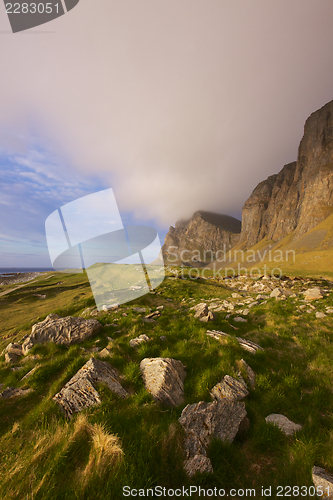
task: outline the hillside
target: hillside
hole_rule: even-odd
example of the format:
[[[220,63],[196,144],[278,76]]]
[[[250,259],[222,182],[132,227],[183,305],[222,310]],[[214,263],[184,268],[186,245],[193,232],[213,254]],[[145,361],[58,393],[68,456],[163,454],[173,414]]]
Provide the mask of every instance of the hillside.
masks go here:
[[[271,498],[277,497],[278,488],[297,487],[312,488],[310,497],[314,497],[311,471],[314,464],[333,472],[332,435],[332,368],[333,287],[330,281],[305,279],[245,279],[226,280],[209,278],[196,280],[192,270],[178,268],[152,293],[110,311],[97,313],[86,276],[59,274],[44,276],[0,297],[1,349],[13,341],[21,345],[35,323],[41,322],[49,314],[97,319],[103,328],[96,335],[77,344],[66,346],[51,342],[35,345],[25,357],[7,364],[2,353],[0,360],[1,395],[7,394],[10,387],[22,390],[15,398],[0,397],[0,500],[45,499],[119,499],[124,497],[124,487],[139,491],[159,486],[166,489],[193,488],[192,498],[199,498],[194,488],[223,489],[222,497],[229,495],[232,487],[238,490],[251,489],[259,499],[262,487],[272,489]],[[248,388],[240,407],[246,410],[248,424],[231,443],[212,438],[207,447],[207,459],[211,463],[213,472],[188,476],[184,469],[185,434],[179,419],[187,405],[212,405],[212,388],[227,376],[237,378],[240,369]],[[121,384],[129,395],[124,399],[114,394],[103,382],[96,385],[101,403],[80,411],[69,420],[53,398],[90,359],[101,360],[117,371]],[[158,357],[177,359],[185,366],[184,401],[172,408],[155,401],[145,386],[140,369],[142,359]],[[264,420],[271,414],[283,414],[298,426],[297,434],[286,435],[278,427]],[[205,324],[197,313],[203,301],[215,319]],[[307,302],[304,294],[315,286],[321,290],[320,298]],[[242,358],[255,373],[255,386],[251,385]],[[140,335],[147,335],[150,340],[134,345],[129,343]],[[145,316],[154,312],[155,320],[146,322]]]

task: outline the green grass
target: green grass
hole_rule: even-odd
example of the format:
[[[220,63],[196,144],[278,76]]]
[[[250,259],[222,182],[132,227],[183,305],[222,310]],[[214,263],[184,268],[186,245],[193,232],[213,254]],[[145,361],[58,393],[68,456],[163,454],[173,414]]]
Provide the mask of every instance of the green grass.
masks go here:
[[[226,282],[214,279],[187,279],[189,270],[184,270],[184,280],[168,276],[153,294],[148,294],[109,313],[100,313],[96,318],[104,325],[113,323],[118,325],[106,327],[96,336],[69,348],[52,344],[36,345],[30,353],[39,358],[15,364],[22,370],[12,371],[0,356],[0,381],[4,386],[31,387],[33,392],[24,397],[0,401],[0,500],[31,499],[123,499],[123,485],[138,489],[157,486],[179,488],[194,485],[209,488],[256,488],[258,499],[261,487],[295,485],[311,486],[311,467],[315,464],[333,472],[333,401],[331,388],[333,381],[333,315],[318,321],[314,313],[298,312],[297,306],[302,304],[302,295],[281,301],[269,298],[266,304],[252,307],[245,323],[236,323],[224,313],[217,313],[214,323],[202,324],[188,308],[201,301],[214,298],[229,299],[234,289],[228,289]],[[184,406],[203,400],[211,402],[210,389],[226,375],[237,376],[238,362],[242,358],[251,366],[257,375],[255,387],[245,401],[250,427],[247,435],[228,444],[213,440],[208,451],[214,470],[214,475],[198,475],[190,480],[184,473],[182,449],[184,435],[178,420]],[[3,326],[0,341],[2,348],[12,341],[18,341],[29,332],[32,324],[45,318],[48,313],[79,316],[85,308],[94,305],[86,275],[67,275],[59,273],[51,279],[26,286],[0,299],[0,321]],[[97,387],[103,404],[83,412],[87,419],[83,424],[76,416],[68,423],[52,398],[89,358],[93,354],[86,351],[95,346],[111,348],[111,355],[107,360],[121,374],[121,382],[131,396],[123,401],[101,384]],[[185,401],[180,407],[169,409],[155,403],[144,387],[139,367],[140,361],[146,357],[178,358],[186,366]],[[93,466],[87,473],[94,452],[93,425],[99,425],[105,434],[118,436],[123,457],[102,467]],[[277,428],[264,421],[269,413],[282,413],[303,427],[297,435],[287,437]],[[164,306],[161,316],[155,323],[144,323],[140,318],[144,315],[132,311],[131,306],[155,309],[159,304]],[[239,336],[260,344],[265,349],[253,355],[242,349],[234,336]],[[151,341],[136,348],[129,347],[129,340],[144,333],[150,337]],[[231,337],[218,341],[207,336],[207,328],[225,331]],[[332,292],[316,304],[317,311],[333,304]],[[332,287],[328,281],[310,281],[309,286]],[[30,378],[21,382],[21,378],[38,363],[38,368]],[[48,299],[38,300],[32,296],[36,287]],[[247,296],[255,297],[258,292],[246,292]]]

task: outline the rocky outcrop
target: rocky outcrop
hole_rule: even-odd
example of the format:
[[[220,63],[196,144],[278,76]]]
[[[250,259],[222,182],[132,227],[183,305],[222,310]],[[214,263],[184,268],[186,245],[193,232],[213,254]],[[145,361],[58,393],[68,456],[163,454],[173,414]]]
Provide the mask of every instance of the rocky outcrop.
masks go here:
[[[244,205],[242,215],[242,229],[240,240],[248,248],[265,238],[269,240],[277,241],[294,231],[293,239],[300,237],[317,225],[333,212],[333,191],[332,187],[333,175],[333,100],[311,115],[306,121],[304,129],[304,134],[299,146],[297,161],[286,165],[278,174],[271,176],[256,187]]]
[[[172,407],[178,406],[184,402],[184,389],[183,384],[186,374],[185,368],[181,361],[168,358],[146,358],[141,361],[140,366],[145,386],[147,390],[155,400],[167,406]]]
[[[212,261],[217,252],[223,250],[227,251],[236,244],[240,236],[241,222],[231,216],[201,211],[197,211],[190,220],[177,221],[175,227],[171,226],[168,233],[165,238],[165,242],[162,248],[163,257],[165,262],[175,265],[179,265],[183,263],[191,265],[202,265]]]
[[[324,469],[320,467],[314,466],[312,469],[312,479],[315,487],[318,493],[323,492],[319,495],[324,497],[328,500],[333,499],[333,475],[329,473]]]
[[[91,358],[69,381],[60,392],[56,394],[53,398],[61,407],[67,417],[71,418],[73,414],[89,407],[101,404],[100,396],[95,387],[97,382],[101,382],[107,385],[110,390],[122,398],[126,398],[128,394],[120,384],[118,380],[116,371],[107,363],[94,358]]]
[[[70,345],[84,340],[98,333],[102,329],[102,325],[96,320],[87,320],[82,318],[70,316],[63,318],[56,314],[49,314],[44,321],[33,325],[31,334],[27,337],[23,343],[23,353],[26,354],[35,344],[49,342],[53,342],[59,344]]]
[[[8,363],[14,363],[18,362],[23,355],[22,345],[15,343],[9,343],[5,349],[5,361]]]

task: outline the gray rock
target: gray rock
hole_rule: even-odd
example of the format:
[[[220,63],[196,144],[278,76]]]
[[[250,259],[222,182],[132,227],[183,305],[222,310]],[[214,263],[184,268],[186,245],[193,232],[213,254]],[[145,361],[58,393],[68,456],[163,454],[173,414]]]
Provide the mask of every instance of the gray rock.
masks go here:
[[[185,368],[181,361],[168,358],[144,358],[140,364],[140,368],[147,391],[151,394],[155,401],[158,401],[167,406],[172,407],[180,405],[184,402],[184,389],[183,384],[186,374]]]
[[[9,399],[15,397],[23,396],[28,394],[34,390],[30,388],[26,389],[16,388],[11,387],[7,387],[1,394],[0,392],[0,398],[5,399]]]
[[[194,459],[196,455],[207,457],[206,449],[209,445],[212,438],[217,438],[225,442],[232,443],[240,428],[241,424],[246,417],[245,403],[238,403],[225,398],[222,400],[209,403],[202,401],[198,403],[187,405],[182,412],[179,421],[185,431],[185,451],[187,460]],[[202,462],[207,464],[207,461],[196,459],[193,464]],[[188,470],[192,470],[189,463],[185,462],[185,466]]]
[[[161,316],[161,315],[160,311],[155,311],[145,316],[145,319],[155,319]]]
[[[83,318],[75,317],[70,316],[63,318],[56,314],[49,314],[44,321],[33,325],[31,334],[25,339],[22,348],[25,355],[35,344],[47,342],[53,342],[57,344],[61,344],[70,345],[74,343],[82,341],[98,333],[102,329],[102,325],[98,321],[93,319],[87,320]]]
[[[129,344],[130,344],[131,347],[136,347],[142,343],[148,342],[150,339],[147,335],[143,334],[138,337],[134,339],[130,340]]]
[[[240,345],[242,347],[248,351],[252,353],[254,353],[258,350],[264,350],[262,347],[252,341],[246,340],[240,337],[233,337],[230,335],[226,333],[220,331],[212,330],[206,330],[206,335],[210,336],[215,339],[218,340],[224,337],[236,338]]]
[[[254,388],[255,386],[255,380],[256,376],[255,373],[250,366],[246,363],[244,359],[241,359],[240,362],[244,369],[245,369],[248,379],[249,384]]]
[[[167,337],[163,335],[161,337],[160,335],[160,339],[163,341],[166,341],[167,339]]]
[[[244,318],[240,317],[236,317],[232,319],[236,322],[246,322],[248,321]]]
[[[8,363],[14,363],[20,360],[21,357],[23,356],[22,345],[15,343],[12,343],[8,344],[4,351],[5,353],[5,361]]]
[[[191,308],[191,310],[194,310],[195,312],[194,318],[200,318],[206,316],[207,316],[208,312],[209,312],[208,307],[206,303],[201,303]]]
[[[316,312],[315,316],[316,316],[317,319],[322,319],[326,317],[327,315],[325,313],[321,312]]]
[[[146,308],[134,307],[131,309],[135,312],[140,313],[144,313],[146,312]]]
[[[276,288],[271,292],[270,297],[272,298],[276,298],[281,296],[282,294],[281,290],[278,288]]]
[[[21,381],[22,381],[28,378],[38,369],[40,365],[37,365],[31,369],[24,377],[22,377]]]
[[[199,321],[204,322],[212,321],[216,318],[215,314],[211,311],[208,311],[207,315],[202,317],[200,317]]]
[[[329,473],[324,469],[319,467],[314,466],[312,469],[312,479],[315,487],[319,494],[320,490],[317,489],[319,488],[321,489],[324,497],[328,499],[333,499],[333,475]]]
[[[197,472],[202,473],[213,473],[213,469],[212,464],[209,458],[206,456],[199,454],[198,454],[184,462],[184,469],[188,476],[193,477]]]
[[[265,419],[267,423],[271,423],[277,426],[287,435],[292,435],[293,433],[302,429],[302,427],[300,424],[296,424],[291,421],[286,417],[284,415],[278,414],[270,414],[270,415],[265,418]]]
[[[97,382],[105,383],[112,392],[125,399],[129,395],[120,384],[117,377],[117,372],[107,363],[92,357],[61,390],[53,398],[61,407],[67,417],[71,418],[73,414],[82,410],[82,409],[101,404],[99,394],[95,387]]]
[[[318,287],[314,287],[314,288],[307,289],[304,293],[304,299],[308,301],[313,300],[317,300],[323,298],[323,294],[319,288]]]
[[[246,397],[249,393],[247,389],[246,385],[244,381],[239,381],[235,379],[228,375],[226,375],[223,380],[214,386],[210,393],[213,398],[218,401],[223,400],[221,399],[227,398],[231,400],[236,401],[240,400]]]

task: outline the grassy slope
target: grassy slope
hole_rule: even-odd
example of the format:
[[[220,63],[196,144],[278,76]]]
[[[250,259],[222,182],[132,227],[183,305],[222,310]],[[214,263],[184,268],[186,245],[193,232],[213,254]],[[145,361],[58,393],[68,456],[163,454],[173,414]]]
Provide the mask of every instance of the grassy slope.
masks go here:
[[[195,319],[182,300],[194,298],[192,305],[203,299],[230,298],[232,291],[216,280],[197,280],[167,278],[159,288],[157,294],[149,294],[109,314],[103,313],[98,318],[102,324],[117,323],[118,327],[108,326],[96,337],[71,348],[49,344],[34,347],[33,352],[40,359],[21,362],[22,370],[12,372],[0,357],[0,380],[5,386],[30,387],[35,391],[23,398],[0,401],[0,500],[29,499],[122,499],[122,489],[125,484],[137,489],[159,485],[171,488],[193,485],[217,488],[256,488],[258,499],[261,486],[294,485],[311,485],[311,469],[314,464],[333,470],[333,402],[331,392],[333,377],[332,363],[333,317],[316,320],[314,313],[297,313],[296,308],[302,297],[278,301],[269,298],[268,303],[251,308],[247,323],[236,323],[237,333],[231,325],[233,321],[221,313],[209,327],[258,342],[266,350],[252,355],[243,350],[233,338],[220,342],[206,336],[207,326]],[[212,443],[209,453],[215,474],[188,479],[182,468],[182,430],[177,421],[184,406],[201,400],[210,401],[209,390],[227,374],[235,376],[237,372],[237,360],[245,359],[257,374],[257,385],[246,400],[246,407],[251,425],[247,438],[228,445],[217,441]],[[38,287],[33,284],[13,292],[0,301],[1,341],[3,346],[29,332],[30,325],[51,312],[78,315],[93,302],[85,275],[59,275],[39,284],[37,293],[46,293],[47,299],[41,300],[31,296]],[[102,405],[84,412],[90,425],[80,423],[77,417],[68,423],[52,398],[91,356],[80,348],[110,345],[113,354],[108,360],[123,376],[122,383],[132,396],[122,401],[100,385]],[[140,375],[139,366],[141,358],[158,356],[172,357],[186,364],[185,404],[175,409],[166,409],[155,404],[145,389]],[[119,436],[124,458],[118,465],[111,461],[108,468],[97,467],[88,474],[87,469],[93,448],[90,428],[95,424],[104,425],[105,432]],[[292,420],[303,425],[303,430],[294,437],[286,437],[277,428],[266,424],[264,418],[270,413],[282,413]],[[139,314],[127,308],[134,306],[154,307],[162,304],[166,307],[155,324],[143,323]],[[136,349],[129,347],[129,340],[145,332],[152,340]],[[316,306],[321,311],[325,305],[333,306],[333,294],[331,293]],[[41,366],[26,382],[20,380],[37,363]],[[160,339],[161,334],[167,336],[166,342]],[[115,340],[109,345],[108,335]],[[328,283],[317,283],[326,288]]]
[[[232,262],[226,263],[215,263],[216,269],[223,269],[227,267],[238,269],[238,263],[241,268],[246,268],[249,273],[251,269],[259,268],[262,273],[266,265],[268,275],[275,268],[280,268],[283,274],[290,274],[294,276],[311,276],[315,277],[324,276],[329,278],[333,278],[333,214],[332,214],[314,228],[293,242],[293,233],[287,236],[277,243],[264,239],[246,251],[242,255],[243,245],[236,245],[232,250]],[[207,268],[214,269],[214,264],[210,264]],[[254,263],[253,255],[253,251],[257,257]],[[269,258],[269,251],[271,251],[271,258]],[[295,253],[293,256],[292,249]]]

